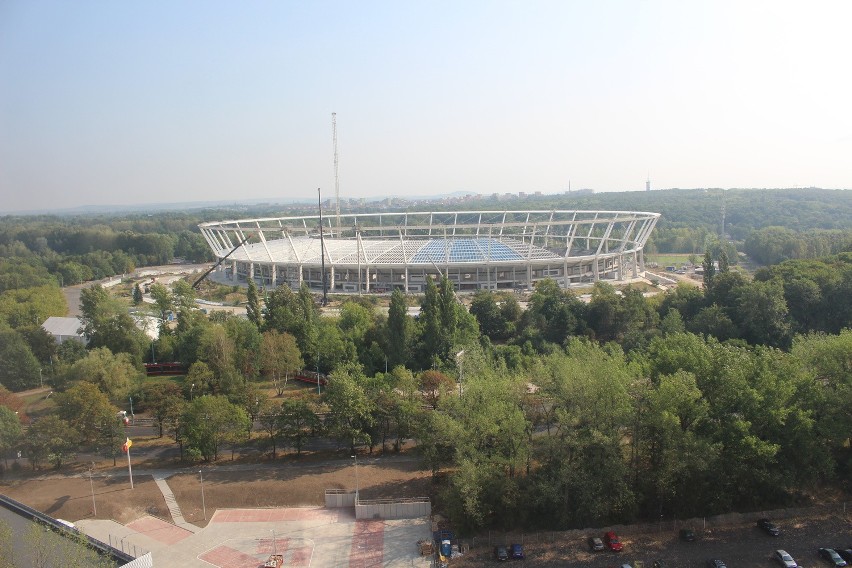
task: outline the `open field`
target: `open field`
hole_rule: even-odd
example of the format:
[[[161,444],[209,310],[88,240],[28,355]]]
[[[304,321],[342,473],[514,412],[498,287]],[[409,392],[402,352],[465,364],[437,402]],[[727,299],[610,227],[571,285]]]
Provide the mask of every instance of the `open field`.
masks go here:
[[[232,471],[203,470],[205,501],[208,512],[213,509],[251,507],[281,507],[320,506],[324,504],[325,489],[341,489],[354,490],[356,481],[355,470],[352,460],[337,460],[302,464],[285,464],[272,468],[248,468]],[[422,470],[418,461],[408,459],[402,460],[377,458],[363,463],[359,460],[358,471],[359,492],[362,499],[429,496],[433,488],[431,472]],[[197,469],[170,477],[168,482],[187,521],[200,526],[204,525],[199,476]]]
[[[199,470],[203,471],[205,499],[208,515],[217,508],[323,506],[325,489],[355,489],[356,479],[354,462],[350,459],[297,459],[269,464],[233,463],[221,460],[219,465],[198,466],[181,469],[167,479],[186,520],[199,526],[204,525]],[[78,468],[65,468],[59,472],[38,472],[22,471],[18,479],[6,479],[0,482],[0,492],[52,516],[72,521],[92,517],[92,490],[86,469]],[[126,523],[149,513],[171,521],[163,496],[149,475],[138,464],[134,466],[134,489],[130,489],[125,465],[120,460],[116,467],[100,465],[93,478],[97,517]],[[429,496],[433,489],[431,472],[422,469],[417,458],[404,456],[384,458],[359,458],[358,482],[362,499]]]

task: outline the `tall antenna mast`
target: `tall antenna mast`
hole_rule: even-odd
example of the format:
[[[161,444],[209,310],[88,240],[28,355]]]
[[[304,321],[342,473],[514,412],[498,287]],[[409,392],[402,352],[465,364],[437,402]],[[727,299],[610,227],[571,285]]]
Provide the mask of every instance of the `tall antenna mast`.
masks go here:
[[[338,159],[337,127],[336,122],[336,112],[332,112],[333,141],[334,155],[334,166],[335,188],[336,210],[336,223],[338,234],[340,234],[340,205],[339,182]]]
[[[322,275],[323,293],[322,306],[327,306],[327,280],[324,259],[325,255],[323,234],[324,232],[323,227],[321,202],[321,191],[318,187],[318,198],[319,220],[319,229],[321,248],[321,265]]]

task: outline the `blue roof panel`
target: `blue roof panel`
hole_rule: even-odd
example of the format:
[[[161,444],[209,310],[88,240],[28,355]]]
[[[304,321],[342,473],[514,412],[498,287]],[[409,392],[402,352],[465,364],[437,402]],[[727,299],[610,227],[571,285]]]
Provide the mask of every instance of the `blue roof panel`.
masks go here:
[[[496,261],[516,261],[524,259],[521,255],[505,244],[496,239],[482,238],[468,238],[464,239],[431,239],[411,258],[411,264],[438,264],[446,262],[454,263]]]

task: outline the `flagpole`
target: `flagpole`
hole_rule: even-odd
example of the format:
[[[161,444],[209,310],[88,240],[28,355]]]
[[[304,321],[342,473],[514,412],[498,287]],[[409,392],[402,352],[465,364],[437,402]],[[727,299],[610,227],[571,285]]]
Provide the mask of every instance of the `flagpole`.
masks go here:
[[[135,488],[134,487],[132,474],[132,470],[130,456],[130,448],[131,444],[127,444],[126,447],[127,447],[126,452],[127,454],[128,468],[130,480],[131,489]]]

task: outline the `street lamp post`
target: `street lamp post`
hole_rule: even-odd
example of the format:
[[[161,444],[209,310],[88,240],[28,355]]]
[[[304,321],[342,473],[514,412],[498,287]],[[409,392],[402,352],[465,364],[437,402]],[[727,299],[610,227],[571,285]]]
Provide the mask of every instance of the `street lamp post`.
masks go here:
[[[359,489],[358,466],[357,455],[358,454],[350,456],[355,460],[355,469],[356,485],[356,489],[355,502],[357,506],[357,504],[359,500]]]
[[[204,491],[203,479],[203,475],[202,470],[199,470],[200,480],[201,485],[202,503],[204,519],[206,522],[206,505]]]
[[[463,358],[465,351],[461,349],[456,355],[457,364],[459,369],[459,396],[461,399],[462,393],[463,371]]]
[[[190,395],[190,401],[192,401],[193,397],[193,391],[195,387],[195,383],[193,383],[191,384]]]
[[[93,508],[93,514],[96,518],[97,514],[95,496],[93,484],[93,470],[95,465],[93,461],[89,470],[91,490],[92,494]]]

